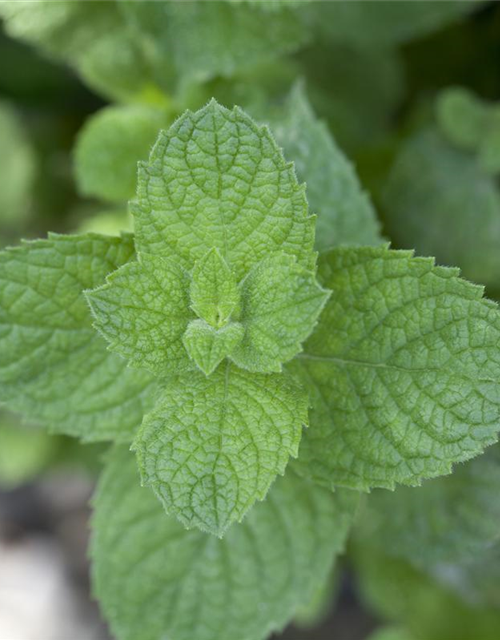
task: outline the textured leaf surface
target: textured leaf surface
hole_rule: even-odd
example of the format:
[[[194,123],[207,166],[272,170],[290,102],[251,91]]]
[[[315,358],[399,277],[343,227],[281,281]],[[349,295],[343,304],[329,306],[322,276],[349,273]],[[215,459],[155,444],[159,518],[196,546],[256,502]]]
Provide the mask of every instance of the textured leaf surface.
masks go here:
[[[186,329],[189,321],[194,316],[189,307],[189,278],[187,273],[172,260],[166,260],[157,256],[141,255],[139,261],[127,264],[108,276],[106,284],[95,290],[85,292],[95,317],[95,326],[109,342],[109,348],[126,358],[135,366],[145,368],[160,376],[175,372],[177,368],[185,366],[189,363],[182,341],[182,336]]]
[[[192,273],[192,278],[190,290],[191,307],[196,314],[212,326],[218,328],[224,325],[230,318],[233,313],[238,310],[240,299],[237,283],[227,264],[216,249],[212,249],[196,263]]]
[[[317,328],[292,366],[310,390],[312,405],[310,427],[302,441],[299,464],[304,473],[325,484],[339,484],[361,489],[376,487],[392,488],[395,483],[418,484],[421,479],[449,473],[453,462],[464,461],[480,453],[484,447],[496,441],[500,421],[499,358],[500,318],[496,305],[482,298],[482,289],[457,277],[458,270],[434,266],[432,259],[413,258],[410,252],[394,251],[382,248],[336,249],[321,257],[318,276],[321,283],[334,291],[322,314]]]
[[[500,288],[500,194],[495,180],[483,170],[473,156],[466,151],[454,147],[435,131],[427,130],[418,133],[403,145],[389,176],[383,196],[385,223],[388,234],[397,246],[404,248],[415,248],[421,255],[433,255],[440,263],[460,266],[465,277],[488,286],[493,290]]]
[[[136,246],[139,251],[174,259],[182,266],[189,269],[213,247],[217,248],[239,281],[253,265],[272,252],[281,250],[297,257],[298,263],[306,267],[313,267],[314,218],[308,216],[304,188],[298,184],[292,166],[284,161],[283,156],[266,128],[258,128],[252,120],[238,108],[229,111],[213,101],[196,113],[185,112],[167,132],[162,132],[152,152],[149,163],[141,166],[139,174],[138,205],[134,208],[136,235]]]
[[[414,488],[400,487],[393,493],[378,490],[370,496],[361,526],[363,532],[372,542],[392,555],[400,556],[425,569],[439,562],[455,562],[469,560],[476,557],[500,538],[500,452],[496,444],[480,457],[456,467],[450,476],[423,483],[422,487]]]
[[[97,493],[93,526],[94,589],[115,636],[120,640],[158,640],[167,637],[171,640],[263,640],[274,630],[282,628],[291,618],[296,608],[311,596],[316,587],[325,580],[336,554],[342,549],[356,500],[355,494],[338,492],[334,495],[301,479],[291,472],[276,482],[265,502],[258,504],[241,525],[236,526],[221,540],[196,531],[186,531],[174,518],[166,516],[162,508],[150,493],[139,486],[135,466],[127,450],[117,450],[110,459]]]
[[[87,236],[50,236],[48,240],[29,242],[18,248],[6,250],[0,254],[0,397],[8,406],[34,420],[49,424],[55,431],[89,440],[99,440],[113,438],[128,440],[140,423],[145,409],[150,407],[153,388],[149,375],[128,369],[124,360],[106,350],[106,345],[91,326],[91,315],[82,292],[87,288],[101,284],[107,274],[134,257],[132,237],[113,238],[91,234]]]
[[[244,335],[244,329],[241,323],[232,322],[221,328],[217,329],[208,324],[203,320],[194,320],[189,323],[187,330],[183,336],[183,343],[190,357],[206,375],[210,375],[221,362],[225,358],[230,355],[242,340]]]
[[[252,374],[240,370],[228,363],[223,365],[208,378],[201,372],[190,372],[169,381],[160,402],[145,418],[134,444],[144,483],[151,485],[168,512],[176,515],[186,527],[196,526],[221,536],[231,523],[241,519],[256,500],[263,499],[276,475],[283,473],[290,456],[296,456],[303,426],[307,424],[307,396],[288,376]]]
[[[311,211],[317,215],[316,234],[316,246],[320,252],[335,246],[347,244],[371,245],[380,243],[379,224],[373,207],[367,195],[362,189],[354,169],[332,137],[326,125],[317,119],[301,86],[295,86],[283,110],[272,123],[272,130],[279,144],[283,146],[286,155],[293,160],[299,178],[307,183],[307,198]]]
[[[88,120],[79,134],[75,150],[75,170],[77,183],[82,195],[95,196],[111,202],[123,202],[132,198],[136,193],[137,163],[147,158],[160,129],[170,123],[168,115],[164,109],[138,105],[106,107]]]
[[[276,254],[260,263],[252,269],[242,284],[242,306],[241,321],[245,328],[245,336],[238,348],[231,355],[231,359],[238,365],[251,371],[270,372],[281,372],[281,364],[293,358],[301,349],[301,343],[309,336],[330,293],[321,288],[315,278],[315,274],[299,266],[293,257],[285,254]]]

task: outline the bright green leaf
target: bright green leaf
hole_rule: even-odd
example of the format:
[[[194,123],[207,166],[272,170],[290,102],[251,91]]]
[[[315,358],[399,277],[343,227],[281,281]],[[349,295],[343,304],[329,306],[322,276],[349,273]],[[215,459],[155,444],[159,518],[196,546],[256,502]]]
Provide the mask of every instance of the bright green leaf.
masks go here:
[[[187,528],[196,527],[222,536],[231,523],[241,519],[257,499],[262,501],[277,474],[282,474],[291,456],[296,456],[303,426],[307,424],[308,397],[288,375],[251,374],[226,363],[207,378],[203,373],[194,371],[169,380],[161,399],[152,412],[147,414],[134,444],[144,483],[151,485],[168,512],[176,515]]]
[[[412,485],[419,484],[422,479],[450,473],[452,463],[470,459],[496,440],[500,422],[500,357],[498,351],[500,336],[500,316],[495,303],[482,299],[482,288],[458,278],[458,270],[434,266],[433,259],[412,257],[411,252],[395,251],[382,248],[335,249],[320,258],[318,278],[333,293],[322,314],[317,328],[291,367],[300,377],[311,393],[310,427],[302,440],[299,463],[302,472],[326,485],[342,485],[365,490],[374,487],[393,488],[396,482]]]
[[[237,345],[242,341],[244,334],[244,329],[241,323],[232,322],[219,329],[215,328],[204,321],[198,319],[190,322],[186,331],[183,336],[183,343],[190,357],[206,375],[210,375],[221,362],[221,361],[232,353]]]
[[[292,166],[286,162],[266,127],[257,127],[251,118],[237,108],[229,111],[213,101],[195,113],[187,112],[177,120],[167,132],[162,132],[153,150],[148,164],[142,164],[139,172],[138,203],[134,208],[137,250],[141,253],[150,253],[175,260],[188,270],[213,247],[217,248],[238,281],[258,262],[271,253],[280,250],[296,256],[298,264],[311,269],[316,259],[312,251],[314,239],[314,218],[308,215],[304,189],[297,181]]]
[[[235,278],[217,249],[211,249],[204,257],[197,261],[193,269],[190,290],[191,308],[198,316],[213,327],[218,328],[224,326],[238,307],[240,302],[240,296]]]
[[[88,120],[79,134],[75,150],[75,170],[77,183],[81,193],[87,196],[93,196],[114,202],[126,201],[135,195],[137,176],[137,163],[147,158],[160,129],[169,123],[168,113],[163,109],[146,106],[132,105],[128,106],[110,106],[100,111]]]
[[[145,368],[160,376],[166,376],[189,363],[181,338],[193,314],[189,307],[189,276],[176,262],[151,255],[142,255],[138,261],[127,264],[108,276],[106,284],[86,294],[95,318],[95,326],[109,343],[109,348],[129,360],[134,366]]]
[[[276,482],[265,502],[257,505],[241,525],[234,526],[223,540],[208,536],[196,530],[187,531],[173,518],[167,517],[159,504],[150,493],[139,486],[135,467],[128,451],[118,449],[113,454],[101,480],[95,500],[94,532],[91,552],[94,559],[93,579],[95,592],[117,640],[156,640],[167,637],[172,640],[264,640],[273,630],[279,630],[289,621],[300,604],[311,597],[318,584],[323,582],[331,569],[335,556],[342,550],[356,502],[356,494],[340,492],[334,495],[301,479],[290,471]]]
[[[264,260],[252,269],[242,284],[242,310],[240,319],[245,328],[245,336],[238,348],[231,353],[231,358],[237,365],[250,371],[271,372],[281,372],[281,364],[293,358],[301,349],[301,344],[311,333],[319,315],[330,293],[318,285],[314,273],[298,265],[293,257],[285,254],[276,254]]]
[[[311,211],[317,215],[316,246],[320,251],[343,244],[355,244],[366,245],[379,244],[381,240],[376,214],[368,196],[363,191],[353,167],[337,145],[325,124],[316,118],[301,85],[297,85],[292,92],[284,108],[272,122],[272,130],[277,140],[283,147],[287,157],[292,158],[299,178],[307,183],[307,198]]]
[[[131,236],[114,238],[90,234],[85,236],[49,236],[48,240],[29,241],[18,248],[8,249],[0,253],[0,397],[10,409],[21,412],[32,420],[49,424],[54,431],[89,440],[118,439],[127,441],[141,422],[143,414],[151,405],[154,386],[149,375],[129,369],[123,359],[107,351],[105,343],[92,328],[90,312],[82,292],[87,288],[102,284],[107,274],[135,257]]]

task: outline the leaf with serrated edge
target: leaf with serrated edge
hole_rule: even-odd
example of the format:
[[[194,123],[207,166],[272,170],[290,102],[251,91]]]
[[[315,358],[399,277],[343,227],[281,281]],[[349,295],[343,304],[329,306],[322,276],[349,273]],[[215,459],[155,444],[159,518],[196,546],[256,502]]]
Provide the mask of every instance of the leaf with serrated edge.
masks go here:
[[[251,374],[225,362],[208,378],[201,372],[189,372],[169,381],[161,400],[151,413],[147,414],[133,446],[137,453],[139,466],[144,483],[151,486],[169,513],[175,514],[187,528],[197,526],[220,537],[231,523],[240,520],[257,499],[263,499],[277,474],[282,474],[291,456],[296,456],[303,426],[307,424],[308,395],[287,375]]]
[[[277,372],[281,371],[281,364],[293,358],[301,349],[301,343],[311,334],[318,317],[330,294],[316,282],[315,274],[298,265],[293,257],[285,254],[275,254],[252,269],[241,285],[242,295],[242,304],[241,321],[245,328],[245,336],[239,347],[231,353],[231,358],[237,365],[250,371]]]
[[[177,120],[168,131],[162,132],[153,149],[149,162],[140,164],[138,184],[138,202],[133,206],[136,234],[136,246],[139,253],[149,253],[175,260],[180,266],[189,269],[213,247],[217,248],[238,281],[256,264],[273,252],[280,251],[296,256],[298,263],[307,268],[314,268],[314,218],[308,215],[304,186],[298,184],[292,165],[286,162],[267,128],[257,126],[252,119],[238,108],[229,111],[212,100],[206,107],[194,113],[188,111]]]
[[[194,314],[189,307],[189,275],[173,261],[150,255],[144,255],[136,262],[127,264],[107,277],[107,284],[86,294],[95,318],[95,327],[109,342],[109,348],[126,358],[135,366],[143,367],[160,376],[164,376],[190,364],[181,338]]]
[[[237,283],[232,273],[217,249],[212,248],[204,257],[197,261],[192,271],[192,277],[190,289],[191,308],[201,318],[214,327],[219,328],[225,324],[238,307],[240,299]]]
[[[234,526],[222,540],[204,534],[198,530],[187,531],[172,517],[168,517],[152,494],[139,486],[135,464],[129,452],[122,448],[113,452],[100,482],[94,504],[92,548],[94,591],[118,640],[157,640],[167,637],[172,640],[264,640],[272,631],[281,629],[292,617],[298,606],[311,597],[317,586],[325,580],[337,554],[341,551],[352,519],[357,498],[354,492],[331,493],[300,478],[291,470],[274,484],[266,500],[255,507],[241,525]]]
[[[319,281],[334,291],[323,312],[317,328],[291,367],[309,389],[313,408],[310,414],[310,428],[303,439],[300,451],[299,466],[303,473],[326,485],[343,485],[364,490],[374,487],[393,488],[396,482],[415,486],[424,478],[450,473],[452,463],[469,459],[497,440],[500,417],[500,355],[498,351],[500,336],[500,317],[496,304],[482,298],[482,288],[459,279],[458,270],[435,266],[432,259],[412,257],[410,253],[382,248],[336,249],[321,257],[318,274]]]
[[[217,330],[208,324],[203,320],[198,319],[190,322],[186,331],[183,337],[183,343],[190,357],[206,375],[210,375],[216,368],[220,364],[222,360],[228,356],[242,339],[244,334],[244,327],[239,323],[232,322]]]
[[[141,422],[144,412],[152,407],[155,386],[149,374],[128,369],[124,360],[106,350],[106,344],[93,329],[90,311],[83,295],[84,289],[102,284],[107,274],[134,258],[132,236],[110,237],[89,234],[80,236],[49,235],[49,239],[23,243],[21,247],[0,252],[0,398],[11,409],[22,413],[28,418],[50,425],[53,431],[89,440],[117,439],[128,441]]]

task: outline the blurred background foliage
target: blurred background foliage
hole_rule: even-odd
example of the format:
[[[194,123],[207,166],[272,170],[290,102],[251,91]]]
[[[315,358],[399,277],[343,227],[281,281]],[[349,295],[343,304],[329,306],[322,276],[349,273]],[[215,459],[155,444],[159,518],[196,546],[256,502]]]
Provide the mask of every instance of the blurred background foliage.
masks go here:
[[[500,3],[479,1],[421,2],[310,2],[239,0],[220,2],[67,1],[0,2],[0,247],[45,235],[47,231],[116,233],[132,227],[127,202],[134,197],[137,161],[146,158],[160,128],[168,127],[186,108],[197,109],[212,97],[229,106],[239,104],[271,128],[307,186],[311,209],[317,213],[327,206],[333,212],[328,220],[318,217],[318,245],[390,242],[396,248],[415,249],[418,254],[435,256],[438,263],[459,266],[465,277],[484,285],[493,299],[500,295]],[[494,449],[480,460],[461,465],[452,476],[426,483],[418,491],[401,487],[393,494],[374,490],[362,506],[346,562],[300,613],[287,638],[331,638],[383,640],[498,640],[500,629],[500,458]],[[100,449],[41,432],[35,425],[20,424],[17,416],[0,412],[0,485],[5,494],[62,470],[77,468],[90,478],[99,466]],[[322,180],[313,168],[331,162],[331,180]],[[358,191],[356,205],[344,206],[342,193]],[[312,143],[305,145],[301,133],[306,130]]]

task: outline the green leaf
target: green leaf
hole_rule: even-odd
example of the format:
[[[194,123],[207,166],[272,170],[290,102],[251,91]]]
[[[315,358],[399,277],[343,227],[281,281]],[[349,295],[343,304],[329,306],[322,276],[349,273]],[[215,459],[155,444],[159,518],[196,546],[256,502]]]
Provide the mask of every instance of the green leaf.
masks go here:
[[[213,327],[218,328],[224,326],[234,312],[238,310],[240,299],[237,283],[229,268],[217,249],[212,248],[204,257],[197,261],[193,269],[190,290],[191,307],[198,317],[204,320]]]
[[[125,201],[135,196],[137,176],[137,162],[147,158],[160,129],[170,123],[166,110],[149,106],[130,105],[128,106],[111,106],[101,110],[87,121],[78,136],[75,151],[75,171],[78,187],[83,195],[96,197],[113,202]]]
[[[313,272],[307,270],[298,265],[293,257],[285,254],[276,254],[260,263],[252,269],[242,284],[242,310],[240,319],[245,328],[245,337],[236,350],[231,353],[231,358],[237,365],[250,371],[269,372],[280,372],[282,363],[292,359],[301,349],[301,344],[310,334],[330,294],[317,283]]]
[[[279,144],[283,146],[286,156],[293,159],[299,178],[307,183],[307,197],[311,210],[318,215],[316,238],[316,246],[319,251],[324,251],[334,246],[349,244],[371,245],[380,244],[381,238],[376,214],[368,196],[362,189],[353,167],[336,143],[325,124],[317,119],[308,101],[302,85],[296,85],[289,97],[283,110],[272,120],[272,129]]]
[[[442,132],[451,142],[461,148],[477,153],[480,168],[486,172],[497,174],[500,170],[500,103],[488,103],[480,99],[466,89],[458,87],[453,87],[443,91],[438,97],[436,105],[436,118]]]
[[[139,260],[125,265],[108,276],[106,284],[92,291],[87,291],[86,295],[95,318],[94,325],[109,343],[109,349],[128,359],[133,366],[147,369],[159,376],[164,376],[188,365],[189,361],[182,342],[182,337],[193,314],[189,307],[189,276],[175,261],[148,254],[139,256]]]
[[[228,363],[218,368],[209,378],[200,372],[193,371],[169,380],[161,399],[152,412],[146,415],[134,444],[144,484],[151,485],[168,512],[176,515],[187,528],[195,526],[221,537],[232,522],[240,521],[255,501],[263,499],[277,474],[283,474],[290,456],[296,456],[303,426],[307,424],[307,396],[288,375],[249,374]]]
[[[299,466],[303,473],[328,486],[337,484],[364,490],[374,487],[393,488],[396,482],[415,486],[421,479],[450,473],[452,463],[467,460],[482,452],[484,447],[496,441],[500,421],[499,358],[500,318],[496,304],[482,298],[482,289],[458,278],[458,270],[434,266],[433,259],[412,257],[410,252],[368,247],[335,249],[321,257],[318,274],[319,281],[334,292],[322,314],[317,328],[291,367],[311,392],[310,426],[301,444]]]
[[[402,248],[415,248],[421,255],[433,255],[440,263],[460,266],[465,277],[485,285],[494,291],[500,288],[500,193],[495,179],[484,171],[471,153],[454,147],[433,129],[426,129],[412,136],[402,147],[395,161],[383,193],[383,208],[387,232],[396,245]]]
[[[238,281],[256,264],[273,252],[281,250],[297,257],[298,263],[306,268],[314,267],[315,257],[312,251],[314,239],[314,218],[308,215],[304,187],[298,184],[292,166],[286,163],[267,128],[258,126],[238,108],[229,111],[213,101],[195,113],[187,112],[177,120],[167,132],[162,132],[153,150],[148,164],[141,164],[139,172],[138,203],[134,208],[137,250],[141,253],[149,253],[176,260],[180,266],[189,269],[211,249],[217,248]]]
[[[374,491],[368,501],[360,527],[362,532],[373,544],[393,555],[402,557],[425,569],[440,562],[456,562],[474,559],[500,539],[500,451],[497,444],[478,458],[456,467],[453,473],[449,476],[424,483],[422,487],[414,488],[400,487],[393,493],[382,491]]]
[[[459,87],[450,87],[440,93],[436,101],[436,118],[440,128],[447,138],[454,144],[461,148],[468,150],[475,150],[479,145],[484,132],[488,117],[488,110],[484,103],[480,100],[469,90]]]
[[[91,316],[82,290],[101,284],[107,274],[135,257],[131,236],[114,238],[90,234],[85,236],[65,236],[51,235],[48,240],[29,241],[18,248],[8,249],[0,253],[0,398],[10,409],[21,412],[29,418],[50,425],[54,431],[89,440],[119,439],[127,441],[141,422],[144,411],[151,406],[155,387],[149,375],[128,369],[124,360],[108,352],[105,343],[91,327]]]
[[[217,329],[207,323],[203,320],[193,320],[189,324],[187,329],[183,336],[183,343],[190,357],[206,375],[210,375],[223,360],[232,353],[237,345],[242,341],[244,334],[244,327],[239,323],[232,322],[221,328]]]
[[[265,502],[255,507],[242,525],[234,526],[223,540],[205,535],[199,531],[187,531],[173,518],[168,517],[153,496],[138,485],[134,462],[127,451],[116,449],[109,461],[94,500],[95,509],[92,546],[94,589],[115,636],[120,640],[156,640],[167,637],[171,640],[264,640],[272,631],[281,629],[292,617],[296,609],[326,578],[336,555],[342,550],[356,501],[356,494],[340,492],[334,495],[301,479],[292,472],[277,481]]]
[[[284,8],[276,13],[269,13],[258,7],[245,4],[235,6],[229,2],[155,3],[151,2],[143,3],[125,2],[122,8],[142,34],[147,35],[150,47],[154,49],[159,60],[166,60],[174,65],[181,82],[193,81],[200,83],[219,76],[230,77],[241,71],[295,51],[311,37],[294,10]]]
[[[168,510],[176,514],[187,526],[196,526],[221,535],[234,520],[240,520],[256,499],[262,499],[276,475],[283,472],[291,454],[295,456],[303,425],[307,424],[307,395],[288,377],[253,375],[221,361],[226,357],[259,374],[281,371],[281,362],[294,356],[312,330],[328,295],[315,281],[314,218],[308,215],[304,192],[266,128],[260,128],[238,108],[230,112],[213,101],[196,113],[187,112],[166,132],[162,132],[148,163],[141,167],[135,219],[138,261],[124,266],[109,276],[105,285],[88,293],[97,328],[109,342],[109,348],[127,358],[133,366],[146,368],[168,382],[156,407],[145,419],[136,444],[144,478],[156,490]],[[184,456],[194,446],[194,455]]]

